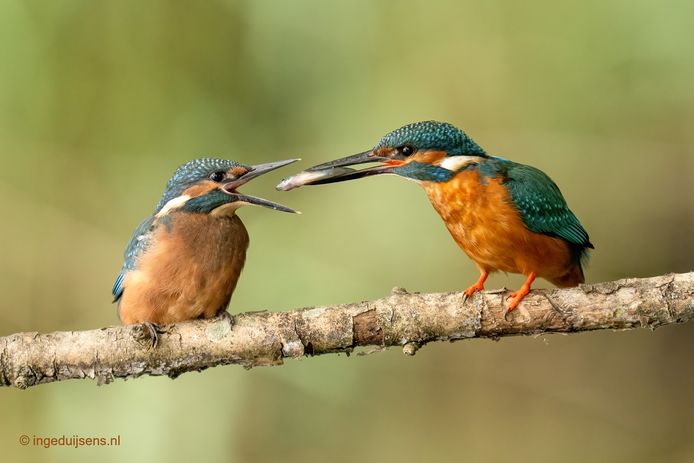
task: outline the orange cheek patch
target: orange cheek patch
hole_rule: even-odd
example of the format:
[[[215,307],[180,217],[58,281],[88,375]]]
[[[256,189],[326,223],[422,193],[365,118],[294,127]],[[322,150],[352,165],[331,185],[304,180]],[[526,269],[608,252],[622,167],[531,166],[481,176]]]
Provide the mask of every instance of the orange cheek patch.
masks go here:
[[[192,197],[196,197],[201,196],[218,187],[214,182],[205,180],[190,187],[185,190],[182,194]]]
[[[409,158],[407,162],[416,162],[432,164],[437,161],[439,161],[447,157],[446,152],[442,151],[424,151],[422,152],[418,152]]]
[[[238,167],[234,167],[227,171],[228,176],[232,176],[237,178],[247,173],[248,171],[247,169],[243,167],[237,166]]]

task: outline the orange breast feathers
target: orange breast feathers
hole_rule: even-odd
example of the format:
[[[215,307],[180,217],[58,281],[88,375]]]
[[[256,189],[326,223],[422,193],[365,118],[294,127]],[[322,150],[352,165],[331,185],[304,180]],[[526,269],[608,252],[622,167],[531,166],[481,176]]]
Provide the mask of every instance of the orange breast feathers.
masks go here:
[[[488,178],[483,185],[478,170],[470,169],[457,174],[453,179],[446,183],[423,182],[423,186],[432,204],[444,221],[449,231],[462,250],[476,263],[480,270],[490,272],[497,270],[528,275],[532,272],[551,281],[564,277],[577,264],[572,260],[568,244],[560,239],[530,231],[524,224],[520,215],[511,200],[510,195],[499,179]]]
[[[226,309],[244,264],[249,241],[247,231],[238,217],[232,216],[218,218],[203,214],[175,212],[169,215],[170,223],[157,226],[149,249],[139,259],[136,270],[129,272],[126,276],[124,284],[125,289],[119,305],[119,316],[124,324],[147,322],[165,324],[200,318],[211,318]]]

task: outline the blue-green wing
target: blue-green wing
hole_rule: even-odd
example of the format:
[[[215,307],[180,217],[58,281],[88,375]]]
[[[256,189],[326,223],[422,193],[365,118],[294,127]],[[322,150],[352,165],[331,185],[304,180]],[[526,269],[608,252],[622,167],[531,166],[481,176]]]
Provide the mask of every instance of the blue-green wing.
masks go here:
[[[559,237],[581,248],[592,248],[588,234],[574,214],[568,207],[564,198],[556,184],[543,172],[533,167],[504,160],[504,185],[508,188],[513,202],[519,211],[526,226],[532,231]]]
[[[122,296],[124,289],[124,281],[128,272],[135,269],[138,257],[146,250],[154,223],[154,217],[150,216],[141,223],[134,232],[124,253],[124,262],[120,272],[117,277],[113,286],[112,293],[114,297],[114,302],[118,301]]]

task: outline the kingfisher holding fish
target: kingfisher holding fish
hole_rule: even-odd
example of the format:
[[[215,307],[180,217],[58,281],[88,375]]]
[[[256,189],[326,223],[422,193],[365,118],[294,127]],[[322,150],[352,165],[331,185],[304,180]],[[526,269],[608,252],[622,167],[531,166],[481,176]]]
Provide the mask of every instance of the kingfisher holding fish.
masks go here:
[[[240,206],[255,205],[283,212],[297,213],[285,206],[260,198],[240,193],[238,188],[257,177],[298,160],[294,159],[251,166],[233,161],[213,158],[203,158],[187,162],[178,168],[168,182],[164,194],[153,212],[137,227],[126,249],[124,263],[113,287],[114,302],[118,302],[118,315],[123,324],[143,323],[148,330],[153,347],[158,342],[156,324],[167,324],[200,318],[210,318],[220,315],[229,316],[226,310],[244,265],[250,236],[236,213]]]
[[[300,186],[331,183],[384,174],[396,175],[418,182],[423,188],[457,244],[473,260],[480,272],[480,278],[464,291],[466,298],[484,289],[484,283],[490,273],[496,271],[524,274],[527,278],[521,288],[510,294],[507,307],[509,312],[515,309],[529,292],[532,283],[539,276],[559,287],[575,286],[585,281],[581,262],[587,260],[587,250],[593,246],[585,229],[570,209],[556,184],[539,169],[490,155],[461,130],[446,122],[426,121],[409,124],[387,134],[371,150],[315,166],[280,183],[276,188],[286,191]],[[366,163],[380,163],[375,166],[359,170],[348,167]]]

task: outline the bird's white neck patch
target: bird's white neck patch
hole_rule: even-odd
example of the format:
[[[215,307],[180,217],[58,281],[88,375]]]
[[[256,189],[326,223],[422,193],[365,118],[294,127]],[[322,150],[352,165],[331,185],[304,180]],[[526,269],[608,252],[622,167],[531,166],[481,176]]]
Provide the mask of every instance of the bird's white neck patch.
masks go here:
[[[448,156],[441,161],[439,165],[441,167],[451,171],[456,172],[465,166],[471,163],[475,162],[479,162],[481,158],[478,156],[472,156],[461,155],[457,156]]]
[[[183,206],[191,197],[188,195],[181,195],[170,200],[166,203],[156,215],[156,217],[161,217],[167,215],[171,210],[179,208]]]
[[[214,209],[209,214],[214,217],[229,217],[235,215],[236,210],[245,205],[249,204],[241,201],[235,201],[230,203],[227,203]]]

